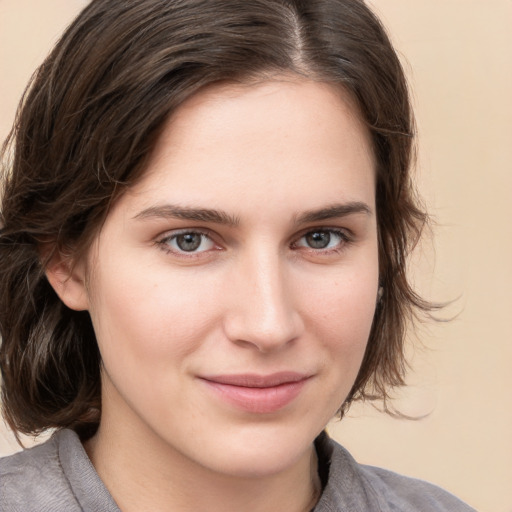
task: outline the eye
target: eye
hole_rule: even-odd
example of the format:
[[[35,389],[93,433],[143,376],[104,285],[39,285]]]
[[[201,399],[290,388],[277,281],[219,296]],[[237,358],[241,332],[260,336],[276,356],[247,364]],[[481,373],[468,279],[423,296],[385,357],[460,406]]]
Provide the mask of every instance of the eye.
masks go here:
[[[163,246],[163,248],[171,252],[178,253],[199,253],[211,250],[216,247],[215,243],[213,241],[207,234],[197,231],[180,231],[182,232],[175,233],[160,240],[158,244]]]
[[[349,238],[343,231],[331,229],[318,229],[307,232],[294,243],[294,247],[302,247],[319,251],[324,250],[335,250],[340,248],[345,243],[349,241]]]

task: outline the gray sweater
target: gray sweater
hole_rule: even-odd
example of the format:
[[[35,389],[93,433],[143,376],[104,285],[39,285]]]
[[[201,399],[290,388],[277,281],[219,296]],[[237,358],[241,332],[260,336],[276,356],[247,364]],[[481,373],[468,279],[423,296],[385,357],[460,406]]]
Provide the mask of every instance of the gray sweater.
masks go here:
[[[51,439],[43,444],[0,460],[0,512],[121,512],[94,469],[77,435],[72,430],[62,430],[53,435]],[[323,433],[315,442],[319,458],[319,470],[323,485],[323,493],[313,512],[474,512],[476,511],[442,489],[422,481],[405,477],[392,472],[374,467],[359,465],[346,450]]]

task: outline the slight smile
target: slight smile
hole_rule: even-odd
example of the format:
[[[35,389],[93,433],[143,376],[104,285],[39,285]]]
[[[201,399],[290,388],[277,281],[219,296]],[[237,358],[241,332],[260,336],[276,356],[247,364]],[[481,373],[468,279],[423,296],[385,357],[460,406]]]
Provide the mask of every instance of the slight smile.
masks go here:
[[[298,396],[311,375],[294,372],[281,372],[268,375],[242,374],[208,376],[200,377],[203,382],[222,399],[232,405],[247,412],[260,414],[276,412],[290,403]]]

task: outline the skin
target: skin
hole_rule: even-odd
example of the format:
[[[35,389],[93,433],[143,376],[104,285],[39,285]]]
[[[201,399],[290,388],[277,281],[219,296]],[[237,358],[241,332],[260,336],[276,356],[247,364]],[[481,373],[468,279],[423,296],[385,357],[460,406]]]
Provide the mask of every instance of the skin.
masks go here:
[[[375,170],[368,135],[347,95],[331,85],[288,77],[246,85],[219,85],[207,88],[186,101],[166,124],[142,179],[117,201],[84,261],[74,267],[71,277],[58,265],[48,271],[50,281],[69,307],[90,311],[102,357],[103,410],[99,431],[85,446],[98,473],[123,511],[139,510],[221,511],[307,511],[318,482],[313,441],[344,401],[360,368],[375,309],[378,284],[378,259],[375,208]],[[225,400],[203,380],[206,375],[247,374],[266,375],[288,370],[307,376],[296,398],[273,412],[247,411]],[[220,218],[197,214],[191,219],[190,209],[222,211]],[[201,244],[189,253],[179,248],[188,240]],[[311,241],[330,239],[326,247],[311,246]]]

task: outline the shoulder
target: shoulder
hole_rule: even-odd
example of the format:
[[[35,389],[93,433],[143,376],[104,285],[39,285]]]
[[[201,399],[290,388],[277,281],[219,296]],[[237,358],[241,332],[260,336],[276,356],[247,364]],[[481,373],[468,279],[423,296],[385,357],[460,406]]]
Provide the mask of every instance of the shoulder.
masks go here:
[[[80,510],[61,466],[59,455],[58,435],[54,435],[51,439],[40,445],[0,459],[0,510],[11,512],[39,512],[50,511],[55,512]]]
[[[324,460],[326,478],[324,484],[324,491],[318,507],[315,511],[354,510],[362,512],[379,510],[381,512],[477,512],[448,492],[434,485],[424,481],[408,477],[380,468],[358,464],[346,449],[325,435],[316,441],[319,454],[319,461]]]
[[[388,470],[371,466],[360,465],[359,468],[361,476],[376,493],[389,505],[392,510],[398,510],[406,512],[426,511],[439,512],[476,512],[475,510],[444,489],[425,481],[404,476]]]

